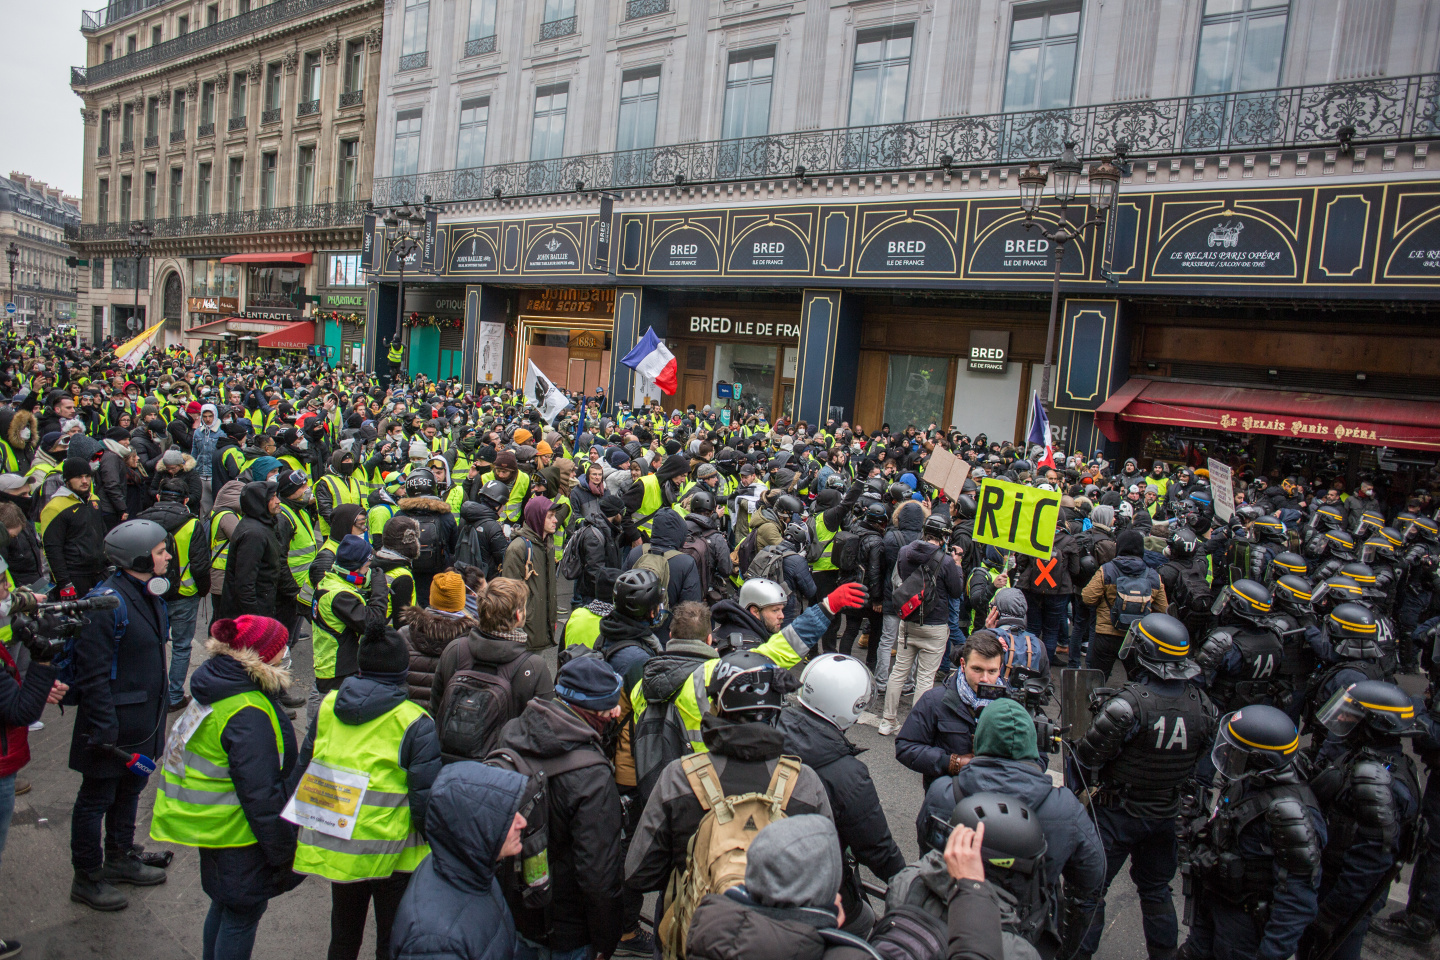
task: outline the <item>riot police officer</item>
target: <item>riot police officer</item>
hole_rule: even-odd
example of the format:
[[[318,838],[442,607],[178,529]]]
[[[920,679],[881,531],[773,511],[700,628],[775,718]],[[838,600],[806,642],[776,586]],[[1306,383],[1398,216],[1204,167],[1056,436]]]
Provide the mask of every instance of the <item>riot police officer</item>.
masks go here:
[[[1325,504],[1321,503],[1309,518],[1302,539],[1302,551],[1305,557],[1313,563],[1322,560],[1326,555],[1329,542],[1326,535],[1330,531],[1345,530],[1345,510],[1340,504]]]
[[[1187,782],[1192,779],[1197,759],[1208,749],[1215,733],[1216,711],[1196,682],[1201,670],[1188,658],[1191,643],[1183,624],[1167,614],[1151,613],[1131,625],[1119,653],[1131,681],[1100,705],[1089,730],[1076,744],[1075,755],[1087,783],[1099,784],[1091,800],[1107,860],[1106,881],[1076,956],[1087,960],[1097,949],[1104,923],[1104,894],[1128,856],[1131,860],[1130,872],[1141,904],[1143,926],[1149,960],[1174,960],[1179,934],[1170,885],[1177,868],[1176,821]]]
[[[1291,574],[1303,577],[1308,574],[1308,565],[1302,556],[1290,551],[1283,551],[1271,557],[1269,564],[1265,571],[1264,584],[1272,589],[1276,581],[1287,574]]]
[[[1395,602],[1404,573],[1404,569],[1395,553],[1396,548],[1402,545],[1404,539],[1392,528],[1387,527],[1367,539],[1360,547],[1360,562],[1370,566],[1375,575],[1374,592],[1378,612],[1388,617],[1394,612]]]
[[[1323,581],[1339,573],[1343,565],[1356,561],[1356,544],[1353,536],[1342,528],[1325,530],[1320,536],[1307,544],[1307,555],[1311,555],[1310,572],[1313,581]]]
[[[1409,641],[1426,610],[1430,607],[1436,584],[1437,563],[1440,559],[1440,527],[1433,518],[1418,517],[1409,525],[1404,534],[1405,546],[1402,553],[1405,578],[1399,589],[1395,615],[1399,634],[1403,644]],[[1405,658],[1407,667],[1416,656],[1412,648],[1411,657]]]
[[[1204,639],[1195,661],[1207,677],[1207,688],[1221,711],[1229,712],[1252,703],[1272,702],[1284,657],[1284,640],[1272,617],[1272,592],[1254,579],[1239,579],[1224,589],[1216,602],[1217,624]]]
[[[1321,851],[1326,839],[1323,815],[1312,792],[1296,768],[1299,738],[1295,725],[1281,710],[1260,703],[1226,715],[1220,722],[1211,762],[1222,779],[1221,792],[1212,816],[1187,824],[1185,878],[1190,934],[1180,954],[1187,960],[1245,960],[1290,957],[1317,912]]]
[[[1318,729],[1318,710],[1332,698],[1336,692],[1358,682],[1385,680],[1387,675],[1383,665],[1385,653],[1380,641],[1377,619],[1373,611],[1360,603],[1344,602],[1335,606],[1326,617],[1322,625],[1307,631],[1307,638],[1312,649],[1324,665],[1323,669],[1312,677],[1306,697],[1307,732],[1316,733]]]
[[[1319,911],[1297,954],[1302,958],[1319,955],[1337,936],[1345,939],[1329,955],[1335,960],[1357,960],[1372,915],[1385,902],[1394,864],[1415,857],[1420,793],[1413,761],[1404,752],[1403,738],[1423,733],[1410,697],[1391,683],[1366,680],[1336,691],[1316,717],[1329,736],[1320,749],[1311,786],[1326,816],[1328,839],[1323,848]]]
[[[1317,666],[1317,659],[1307,640],[1308,630],[1318,627],[1319,621],[1312,606],[1313,591],[1310,584],[1300,575],[1288,574],[1276,580],[1272,591],[1274,616],[1270,620],[1281,636],[1284,654],[1281,667],[1277,703],[1297,725],[1303,705],[1307,679]]]

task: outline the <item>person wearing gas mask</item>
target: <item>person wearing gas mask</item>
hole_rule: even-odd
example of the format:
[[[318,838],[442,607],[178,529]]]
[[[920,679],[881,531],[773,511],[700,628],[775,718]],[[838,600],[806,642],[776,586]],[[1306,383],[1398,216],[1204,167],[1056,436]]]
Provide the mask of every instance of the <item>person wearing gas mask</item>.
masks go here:
[[[1271,591],[1255,580],[1241,579],[1224,588],[1216,605],[1217,623],[1203,639],[1194,661],[1205,673],[1208,691],[1221,711],[1227,713],[1248,704],[1264,702],[1274,705],[1280,693],[1279,680],[1285,658],[1283,637],[1273,618],[1273,597]]]
[[[1087,789],[1105,850],[1106,878],[1097,903],[1082,905],[1090,919],[1075,956],[1088,960],[1098,948],[1104,926],[1105,892],[1127,859],[1140,903],[1147,953],[1151,960],[1174,960],[1178,943],[1178,926],[1170,885],[1178,869],[1177,820],[1185,794],[1197,789],[1193,782],[1197,760],[1206,754],[1215,735],[1217,711],[1197,682],[1201,668],[1189,659],[1190,641],[1183,624],[1165,613],[1151,613],[1130,625],[1119,653],[1131,680],[1097,707],[1091,727],[1075,745],[1076,766],[1067,772],[1073,788]]]

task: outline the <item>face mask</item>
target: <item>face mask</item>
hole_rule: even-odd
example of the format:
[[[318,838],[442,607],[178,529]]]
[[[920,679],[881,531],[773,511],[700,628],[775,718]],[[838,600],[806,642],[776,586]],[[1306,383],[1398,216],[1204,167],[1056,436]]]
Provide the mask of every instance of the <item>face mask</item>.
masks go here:
[[[150,579],[147,583],[147,590],[150,595],[154,597],[163,597],[170,587],[170,581],[161,575]]]
[[[297,441],[295,448],[302,451],[309,449],[309,445],[307,439],[302,438]]]
[[[21,432],[21,440],[27,441],[31,438],[32,434],[31,430],[28,428],[24,428]]]
[[[303,492],[300,498],[300,503],[308,505],[312,502],[314,498],[313,491],[307,489],[307,490]]]
[[[13,596],[8,596],[2,601],[0,601],[0,616],[8,616],[12,608],[14,599]]]

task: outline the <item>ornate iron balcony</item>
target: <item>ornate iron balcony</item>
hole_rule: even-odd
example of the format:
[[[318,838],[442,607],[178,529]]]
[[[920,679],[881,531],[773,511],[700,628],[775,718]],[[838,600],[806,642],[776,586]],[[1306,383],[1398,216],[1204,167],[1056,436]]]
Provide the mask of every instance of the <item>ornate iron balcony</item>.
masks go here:
[[[297,118],[301,118],[319,113],[320,105],[319,99],[297,103]]]
[[[555,39],[575,34],[577,29],[577,19],[574,15],[567,18],[541,23],[539,41],[545,41]]]
[[[151,149],[158,148],[160,138],[158,134],[150,134],[145,136],[144,141],[144,149]]]
[[[247,119],[244,115],[239,117],[230,117],[228,123],[228,131],[232,132],[245,129],[247,124]]]
[[[428,51],[422,51],[422,52],[401,56],[399,60],[398,71],[406,71],[415,70],[424,68],[428,66]]]
[[[282,108],[267,109],[262,112],[261,121],[262,125],[281,122],[283,113]]]
[[[213,137],[215,133],[215,124],[212,122],[199,124],[197,128],[197,139]]]
[[[657,15],[668,11],[668,0],[628,0],[626,7],[626,19],[628,20]]]
[[[152,229],[156,240],[224,234],[240,234],[284,230],[319,229],[360,225],[366,207],[365,201],[343,203],[326,203],[215,214],[200,214],[182,217],[144,221]],[[65,232],[67,241],[123,241],[131,224],[128,220],[120,222],[68,225]]]
[[[134,144],[133,140],[121,141],[120,150],[121,154],[134,152]]]
[[[467,41],[464,50],[464,58],[469,58],[496,52],[496,35],[491,35],[474,39]]]
[[[170,131],[169,141],[171,144],[184,142],[186,138],[186,134],[184,129],[179,129]]]
[[[363,104],[364,100],[364,91],[361,89],[341,93],[339,100],[339,107],[344,108]]]
[[[379,207],[418,201],[427,194],[439,202],[505,196],[529,196],[573,192],[578,181],[591,190],[798,177],[853,175],[986,166],[1054,159],[1067,141],[1075,141],[1077,156],[1094,158],[1112,155],[1117,141],[1126,141],[1130,158],[1261,150],[1289,150],[1336,145],[1341,127],[1352,127],[1354,144],[1416,140],[1440,136],[1440,73],[1218,95],[1129,102],[1017,113],[970,116],[888,125],[798,132],[751,138],[682,144],[375,180],[372,196]]]
[[[317,11],[353,0],[275,0],[247,12],[192,31],[184,35],[87,68],[72,68],[71,82],[73,86],[108,82],[137,71],[161,65],[222,44],[249,39],[266,33],[270,27],[310,15]]]
[[[97,156],[102,158],[110,156],[111,151],[110,144],[106,143],[100,143],[97,149]]]

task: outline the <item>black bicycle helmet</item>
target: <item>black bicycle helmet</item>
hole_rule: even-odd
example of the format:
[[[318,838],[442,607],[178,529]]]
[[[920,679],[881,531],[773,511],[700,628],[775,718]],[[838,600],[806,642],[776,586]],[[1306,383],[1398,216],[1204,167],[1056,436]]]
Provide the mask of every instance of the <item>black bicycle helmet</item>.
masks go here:
[[[936,538],[943,542],[947,541],[953,529],[948,518],[943,513],[935,512],[926,517],[922,525],[922,535]]]
[[[953,511],[957,519],[963,521],[975,518],[977,508],[974,497],[966,494],[963,494],[954,501]]]
[[[107,560],[118,568],[144,574],[154,572],[154,560],[151,554],[155,547],[166,539],[167,535],[164,527],[154,521],[146,519],[132,519],[119,524],[104,537],[104,552]]]
[[[883,503],[873,502],[866,506],[861,518],[861,524],[870,529],[877,530],[883,530],[888,522],[888,511]]]
[[[614,589],[614,610],[634,620],[649,623],[653,618],[656,611],[663,603],[664,594],[659,577],[649,569],[632,569],[624,572],[616,578]]]
[[[950,826],[964,825],[974,830],[982,822],[986,825],[981,850],[987,866],[1029,875],[1038,867],[1048,848],[1043,828],[1037,815],[1023,802],[1013,797],[998,793],[982,792],[967,796],[953,807],[950,818]]]
[[[795,517],[803,513],[803,506],[798,498],[789,494],[784,494],[775,501],[773,511],[783,522],[788,523]]]
[[[690,497],[689,512],[707,515],[712,514],[715,509],[715,497],[709,490],[699,490]]]

